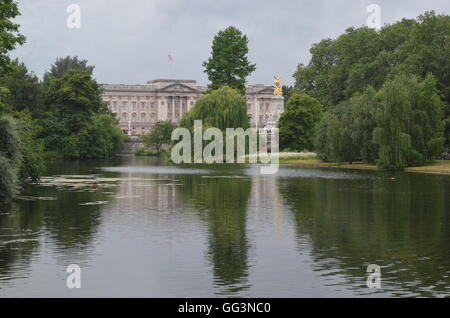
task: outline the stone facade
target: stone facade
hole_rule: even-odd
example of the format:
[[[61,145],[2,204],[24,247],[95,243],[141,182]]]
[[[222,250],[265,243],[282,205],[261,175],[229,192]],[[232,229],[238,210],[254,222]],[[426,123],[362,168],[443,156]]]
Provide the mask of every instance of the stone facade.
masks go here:
[[[104,84],[102,98],[107,104],[109,108],[116,116],[119,120],[119,126],[126,134],[138,136],[148,134],[157,122],[167,120],[178,123],[182,116],[192,108],[197,100],[201,97],[206,90],[206,87],[198,86],[195,80],[183,80],[161,79],[147,82],[147,85],[124,85]],[[279,116],[284,109],[284,103],[276,107],[281,109],[273,110],[272,104],[273,92],[273,87],[261,85],[248,85],[246,94],[248,115],[251,117],[251,126],[257,128],[264,128],[269,121],[277,121]]]

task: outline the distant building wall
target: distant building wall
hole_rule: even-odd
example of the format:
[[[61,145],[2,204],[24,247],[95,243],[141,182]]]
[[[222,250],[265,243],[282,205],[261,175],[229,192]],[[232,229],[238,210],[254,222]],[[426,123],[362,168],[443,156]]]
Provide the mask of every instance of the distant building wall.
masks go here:
[[[119,127],[127,134],[138,136],[148,134],[158,121],[171,121],[177,124],[183,115],[191,109],[195,103],[206,91],[206,87],[199,86],[195,80],[186,80],[160,79],[147,82],[147,84],[141,85],[104,84],[102,98],[107,104],[109,108],[116,116],[119,121]],[[251,119],[251,126],[257,128],[263,128],[269,120],[270,107],[273,94],[273,87],[261,85],[249,85],[246,92],[247,108],[247,112]],[[283,104],[283,109],[277,110],[277,117],[285,109]]]

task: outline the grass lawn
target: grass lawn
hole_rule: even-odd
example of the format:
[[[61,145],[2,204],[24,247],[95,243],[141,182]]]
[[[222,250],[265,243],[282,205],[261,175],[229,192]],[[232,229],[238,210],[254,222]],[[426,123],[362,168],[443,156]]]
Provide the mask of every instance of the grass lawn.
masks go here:
[[[414,172],[430,173],[439,174],[446,174],[450,175],[450,160],[440,160],[425,166],[414,167],[406,168],[405,171]]]
[[[290,164],[302,166],[316,167],[333,168],[358,169],[374,170],[378,170],[377,166],[369,164],[362,162],[355,162],[351,165],[347,163],[332,163],[324,162],[318,159],[310,158],[304,159],[300,157],[290,157],[286,158],[280,157],[280,163],[285,164]],[[425,166],[412,167],[404,169],[406,172],[425,173],[439,174],[443,174],[450,175],[450,160],[440,160]]]

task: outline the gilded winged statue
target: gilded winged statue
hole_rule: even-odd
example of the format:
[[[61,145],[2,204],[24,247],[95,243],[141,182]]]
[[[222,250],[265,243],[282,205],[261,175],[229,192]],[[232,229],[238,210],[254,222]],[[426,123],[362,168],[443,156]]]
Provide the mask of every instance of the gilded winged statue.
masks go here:
[[[275,96],[280,95],[282,95],[281,80],[279,76],[274,76],[274,82],[275,86],[273,95]]]

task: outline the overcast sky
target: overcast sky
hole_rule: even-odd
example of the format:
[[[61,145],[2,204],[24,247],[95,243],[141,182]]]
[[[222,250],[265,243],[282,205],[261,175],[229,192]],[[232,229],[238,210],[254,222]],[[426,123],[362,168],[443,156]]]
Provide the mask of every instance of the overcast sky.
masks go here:
[[[26,44],[16,49],[11,55],[21,60],[40,77],[59,56],[78,55],[96,66],[94,75],[102,83],[142,84],[151,79],[163,78],[195,79],[201,84],[207,84],[207,76],[203,73],[202,62],[210,56],[211,40],[217,32],[231,25],[236,26],[249,37],[249,58],[258,68],[247,81],[251,84],[272,84],[273,75],[280,75],[284,84],[291,84],[293,72],[299,62],[307,63],[309,59],[309,50],[312,44],[328,37],[335,38],[348,27],[365,25],[368,15],[365,8],[372,3],[380,5],[382,25],[406,18],[413,18],[428,10],[434,10],[439,13],[450,14],[450,0],[444,0],[287,0],[69,0],[19,0],[19,8],[23,15],[16,19],[27,39]],[[71,29],[66,26],[68,15],[67,8],[70,4],[78,4],[81,9],[81,29]],[[174,59],[169,70],[169,52]]]

